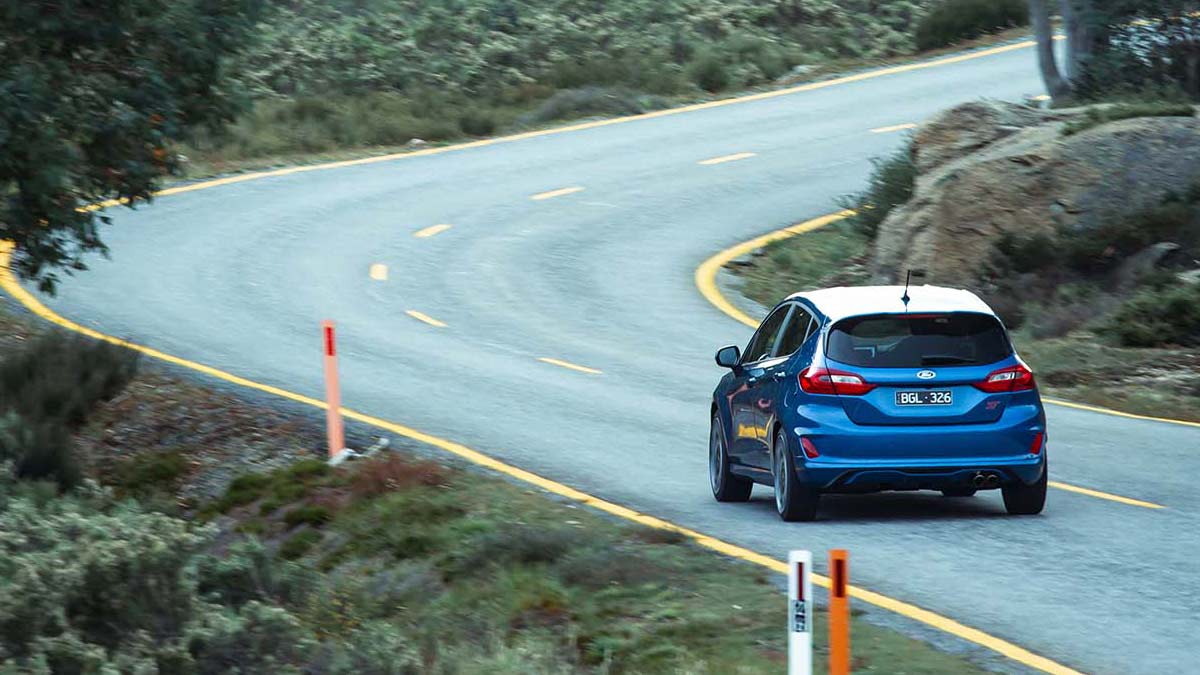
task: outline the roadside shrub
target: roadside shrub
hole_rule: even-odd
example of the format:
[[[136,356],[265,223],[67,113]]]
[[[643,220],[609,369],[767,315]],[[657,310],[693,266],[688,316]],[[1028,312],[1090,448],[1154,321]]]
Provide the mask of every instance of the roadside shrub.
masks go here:
[[[1059,233],[1057,247],[1063,260],[1072,269],[1084,274],[1099,275],[1108,273],[1122,260],[1158,242],[1173,242],[1183,247],[1185,253],[1200,254],[1200,182],[1183,194],[1169,194],[1159,203],[1126,216],[1107,219],[1094,228]]]
[[[369,94],[309,96],[294,98],[270,98],[257,101],[250,112],[238,118],[234,124],[215,136],[197,135],[195,150],[215,161],[230,161],[305,153],[319,153],[351,148],[402,145],[415,138],[431,142],[453,139],[463,135],[458,112],[462,101],[434,95],[418,100],[392,92],[374,92]],[[481,131],[488,122],[481,113],[472,113],[467,123],[474,131]]]
[[[459,116],[459,127],[464,134],[471,136],[488,136],[494,133],[497,127],[497,122],[493,115],[485,111],[477,110],[467,110]]]
[[[389,453],[382,456],[369,459],[356,465],[351,481],[351,488],[355,495],[361,497],[372,497],[393,491],[416,486],[435,486],[443,483],[449,478],[446,468],[434,462],[409,459],[397,453]]]
[[[331,474],[333,470],[328,463],[322,460],[310,458],[296,461],[287,467],[284,472],[291,479],[307,482]]]
[[[1157,347],[1174,345],[1188,347],[1200,346],[1200,284],[1186,285],[1145,290],[1139,293],[1119,307],[1106,326],[1106,331],[1116,337],[1122,345],[1133,347]]]
[[[519,118],[518,122],[525,125],[592,116],[620,116],[637,114],[666,107],[668,101],[660,97],[641,94],[628,89],[617,87],[584,87],[576,89],[568,89],[557,92],[546,100],[533,111]]]
[[[38,502],[19,496],[7,502],[0,515],[0,660],[15,659],[14,666],[31,665],[41,658],[67,665],[90,653],[104,660],[107,652],[127,651],[172,652],[171,640],[181,637],[199,607],[187,569],[192,555],[211,537],[211,530],[193,530],[186,522],[126,505],[113,508],[101,496],[89,495]],[[138,639],[150,641],[137,648]]]
[[[1195,117],[1195,108],[1188,103],[1166,102],[1147,102],[1143,103],[1121,103],[1106,107],[1090,107],[1083,116],[1070,121],[1062,129],[1062,135],[1071,136],[1104,124],[1126,119],[1146,117]]]
[[[138,360],[135,352],[105,342],[93,341],[57,332],[51,332],[32,339],[15,352],[6,355],[0,363],[0,410],[13,410],[29,421],[55,421],[74,428],[82,425],[95,405],[116,396],[136,374]]]
[[[608,588],[615,585],[633,587],[660,581],[663,576],[663,566],[651,558],[638,554],[637,549],[625,548],[602,548],[592,547],[572,551],[556,565],[557,573],[565,583],[593,590]]]
[[[186,636],[187,647],[194,660],[194,671],[200,675],[221,675],[231,672],[260,672],[265,673],[284,672],[299,673],[317,645],[297,619],[284,608],[250,600],[237,611],[207,612],[189,626]]]
[[[230,484],[220,502],[223,511],[231,507],[248,504],[262,497],[270,485],[270,477],[264,474],[251,473],[236,477]]]
[[[323,525],[331,519],[332,514],[329,508],[318,505],[306,504],[295,508],[287,512],[283,518],[288,528],[293,528],[298,526],[304,524],[316,527]]]
[[[1177,274],[1187,268],[1188,261],[1200,257],[1200,184],[1181,194],[1168,194],[1159,203],[1122,215],[1109,217],[1087,228],[1064,227],[1050,232],[1027,235],[1006,235],[996,242],[989,275],[994,280],[986,298],[1011,328],[1026,322],[1033,338],[1059,337],[1086,325],[1103,328],[1129,346],[1158,344],[1156,335],[1177,345],[1182,337],[1178,331],[1163,331],[1146,325],[1121,327],[1113,322],[1128,323],[1135,312],[1147,310],[1156,302],[1165,302],[1158,290],[1178,285]],[[1126,261],[1164,241],[1180,247],[1151,264],[1125,266]],[[1127,297],[1131,289],[1140,289],[1150,295],[1135,302]],[[1123,318],[1106,319],[1125,300],[1131,300],[1123,309]]]
[[[53,481],[61,491],[77,487],[83,479],[83,473],[75,456],[73,443],[65,427],[56,421],[32,421],[11,411],[0,415],[0,465],[10,462],[13,477],[26,480]]]
[[[918,50],[923,51],[935,49],[1000,31],[1029,24],[1029,11],[1026,0],[943,0],[918,22],[915,32],[915,43]]]
[[[585,537],[579,530],[565,528],[547,529],[540,527],[514,526],[487,533],[470,542],[462,553],[449,566],[452,571],[458,573],[471,573],[492,566],[544,564],[554,562],[574,548],[584,543]]]
[[[732,82],[726,66],[720,56],[713,52],[705,52],[689,65],[688,72],[690,79],[699,87],[705,91],[712,93],[717,93],[727,88]]]
[[[113,471],[113,482],[121,494],[142,498],[173,488],[187,469],[187,462],[182,453],[174,451],[152,451],[137,454],[120,462]]]
[[[288,538],[280,547],[279,552],[280,557],[286,560],[293,560],[302,557],[321,541],[322,537],[321,533],[315,530],[308,529],[297,533]]]
[[[917,174],[917,168],[910,143],[889,157],[872,159],[873,170],[866,190],[860,194],[843,200],[843,206],[856,211],[849,221],[855,229],[869,240],[874,239],[881,224],[894,209],[909,201],[914,193]]]

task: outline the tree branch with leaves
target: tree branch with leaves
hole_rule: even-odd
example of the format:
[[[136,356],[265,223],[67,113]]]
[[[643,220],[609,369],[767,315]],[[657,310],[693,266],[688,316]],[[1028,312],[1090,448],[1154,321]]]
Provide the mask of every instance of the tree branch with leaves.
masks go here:
[[[110,219],[87,205],[118,199],[131,206],[150,200],[161,179],[179,168],[171,146],[201,126],[218,127],[231,119],[238,108],[224,63],[248,41],[263,0],[30,0],[0,5],[0,239],[15,243],[15,268],[22,277],[36,281],[41,290],[53,292],[60,271],[85,270],[84,254],[106,251],[97,227]]]

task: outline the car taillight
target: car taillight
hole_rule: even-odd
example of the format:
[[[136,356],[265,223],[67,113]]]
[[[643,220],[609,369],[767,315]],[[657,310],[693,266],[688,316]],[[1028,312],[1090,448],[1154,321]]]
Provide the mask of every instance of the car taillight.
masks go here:
[[[989,393],[1001,393],[1031,390],[1035,388],[1035,380],[1032,372],[1023,364],[991,372],[983,382],[975,383],[974,386],[982,391]]]
[[[820,454],[815,445],[808,437],[801,437],[801,445],[805,456],[809,459],[819,458]]]
[[[799,382],[803,391],[813,394],[848,395],[852,396],[865,394],[874,389],[876,385],[868,383],[860,376],[849,372],[817,367],[810,367],[799,374]]]
[[[1036,455],[1040,454],[1044,446],[1044,432],[1035,432],[1034,439],[1030,447],[1030,454]]]

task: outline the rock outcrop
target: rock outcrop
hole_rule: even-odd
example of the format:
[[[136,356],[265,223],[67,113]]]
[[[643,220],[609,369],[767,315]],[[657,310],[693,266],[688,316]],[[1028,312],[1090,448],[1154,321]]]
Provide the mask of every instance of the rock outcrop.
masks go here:
[[[986,269],[994,243],[1007,233],[1019,235],[1047,234],[1060,227],[1087,230],[1103,220],[1159,203],[1169,191],[1181,192],[1200,178],[1200,119],[1180,117],[1139,118],[1109,123],[1069,136],[1062,136],[1062,125],[1080,111],[1044,111],[1020,105],[986,101],[969,103],[947,111],[920,128],[914,138],[914,156],[919,172],[916,191],[909,203],[895,210],[880,227],[872,258],[872,275],[878,282],[897,282],[909,269],[929,283],[972,287]]]

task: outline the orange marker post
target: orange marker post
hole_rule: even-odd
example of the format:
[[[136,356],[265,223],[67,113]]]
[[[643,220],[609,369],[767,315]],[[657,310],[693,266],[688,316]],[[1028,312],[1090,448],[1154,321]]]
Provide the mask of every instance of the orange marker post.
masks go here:
[[[333,321],[325,320],[322,324],[324,355],[324,371],[326,388],[328,452],[331,463],[338,463],[345,458],[345,449],[343,423],[340,411],[341,405],[337,363],[335,332]]]
[[[830,671],[831,675],[850,675],[850,650],[848,575],[848,551],[840,549],[830,550],[829,557],[831,578],[829,608],[829,627]]]

